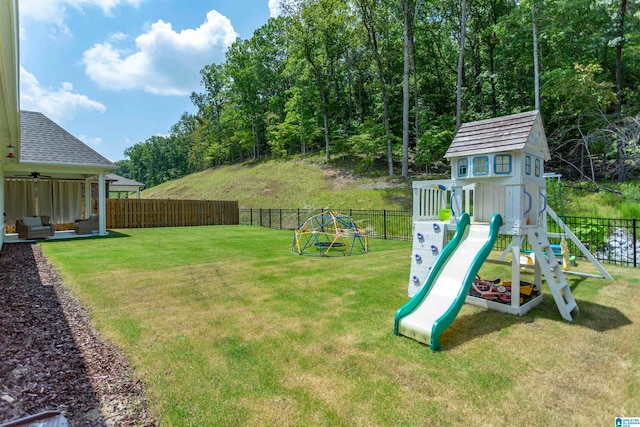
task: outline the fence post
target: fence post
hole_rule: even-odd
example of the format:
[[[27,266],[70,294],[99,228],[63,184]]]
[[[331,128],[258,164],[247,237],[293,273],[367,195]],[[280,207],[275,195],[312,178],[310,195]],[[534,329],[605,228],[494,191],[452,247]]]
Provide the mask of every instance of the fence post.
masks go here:
[[[263,226],[263,211],[262,213],[263,209],[261,207],[259,210],[260,217],[259,224],[261,226]]]
[[[384,227],[383,225],[384,234],[384,238],[386,241],[387,237],[387,212],[385,209],[383,212],[383,221]]]
[[[637,220],[635,217],[633,220],[633,264],[634,268],[637,267]]]
[[[279,229],[282,230],[282,209],[280,209],[279,212],[280,216],[279,221],[280,219],[279,224],[280,224]]]

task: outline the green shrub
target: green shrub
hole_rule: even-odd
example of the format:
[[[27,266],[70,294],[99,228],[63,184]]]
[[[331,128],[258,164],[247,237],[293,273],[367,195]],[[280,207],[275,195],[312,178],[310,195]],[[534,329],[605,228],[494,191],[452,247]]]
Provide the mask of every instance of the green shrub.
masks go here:
[[[640,204],[631,202],[622,202],[621,207],[622,217],[626,219],[640,218]]]
[[[574,232],[581,242],[583,242],[587,247],[592,252],[602,247],[606,241],[607,237],[606,229],[596,224],[583,224],[585,225],[580,225],[573,230]]]

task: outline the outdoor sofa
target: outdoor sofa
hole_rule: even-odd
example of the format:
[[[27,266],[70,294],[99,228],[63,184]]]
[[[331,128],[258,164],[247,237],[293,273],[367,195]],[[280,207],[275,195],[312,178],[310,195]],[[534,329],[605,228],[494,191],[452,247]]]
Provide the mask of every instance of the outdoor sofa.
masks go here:
[[[75,220],[74,227],[76,233],[81,235],[86,234],[92,234],[92,230],[99,230],[99,216],[96,214],[91,214],[88,218],[84,219],[79,219]]]
[[[50,217],[48,216],[32,216],[30,217],[24,217],[16,221],[16,230],[20,239],[30,239],[45,238],[54,235],[55,231],[54,225],[49,223]]]

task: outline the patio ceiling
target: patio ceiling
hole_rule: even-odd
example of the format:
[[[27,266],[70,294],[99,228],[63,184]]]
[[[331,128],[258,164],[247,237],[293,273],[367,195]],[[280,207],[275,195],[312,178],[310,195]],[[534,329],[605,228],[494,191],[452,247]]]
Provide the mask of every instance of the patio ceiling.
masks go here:
[[[97,180],[99,172],[105,172],[105,169],[96,169],[85,167],[72,168],[64,167],[59,168],[45,167],[38,165],[31,165],[31,168],[26,165],[19,165],[22,167],[11,168],[5,171],[5,179],[29,180],[38,181],[50,180],[54,181],[58,180],[65,181],[74,180],[83,181],[88,178],[92,180]]]

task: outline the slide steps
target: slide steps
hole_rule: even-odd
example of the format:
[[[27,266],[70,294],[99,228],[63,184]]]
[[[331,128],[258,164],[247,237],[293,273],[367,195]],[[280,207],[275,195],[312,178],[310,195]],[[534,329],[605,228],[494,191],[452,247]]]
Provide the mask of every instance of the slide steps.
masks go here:
[[[536,258],[548,284],[561,315],[564,320],[573,321],[572,312],[578,311],[578,307],[570,288],[567,283],[561,266],[555,256],[545,256],[545,254],[553,254],[552,248],[546,234],[543,230],[532,229],[528,233],[529,243],[536,254]]]

